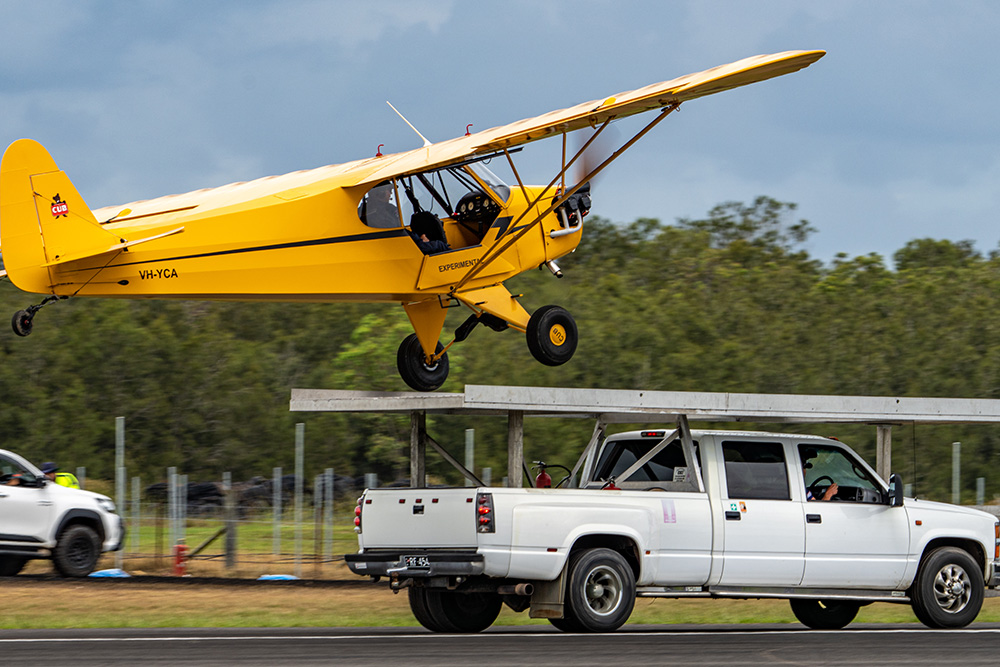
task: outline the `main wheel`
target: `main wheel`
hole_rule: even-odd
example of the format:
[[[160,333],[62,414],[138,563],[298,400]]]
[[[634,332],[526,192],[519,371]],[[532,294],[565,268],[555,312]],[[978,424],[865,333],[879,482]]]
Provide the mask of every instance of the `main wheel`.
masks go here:
[[[448,354],[444,354],[432,365],[427,364],[425,354],[416,334],[410,334],[401,343],[397,352],[397,368],[401,377],[408,386],[417,391],[427,392],[437,390],[447,378],[449,370]],[[436,352],[440,353],[443,348],[439,341],[436,347]]]
[[[849,601],[791,599],[790,604],[794,615],[801,623],[812,629],[827,630],[840,629],[846,626],[854,620],[860,608],[860,603]]]
[[[530,317],[526,331],[527,342],[529,350],[535,359],[548,366],[558,366],[570,360],[575,352],[578,341],[578,333],[575,321],[568,311],[556,305],[547,305],[536,310]]]
[[[977,616],[982,606],[984,595],[984,581],[981,567],[966,551],[953,547],[941,547],[929,553],[920,566],[916,579],[911,589],[911,605],[916,616],[925,625],[932,628],[961,628],[972,622]]]
[[[33,325],[33,316],[25,310],[19,310],[14,313],[11,322],[13,331],[17,335],[23,337],[27,336],[31,333]]]
[[[96,532],[88,526],[80,524],[75,524],[65,529],[61,535],[52,553],[52,560],[57,571],[64,577],[84,577],[94,571],[100,554],[99,538]]]
[[[425,598],[426,608],[435,624],[443,629],[437,631],[468,633],[476,633],[486,629],[497,619],[502,606],[502,598],[496,593],[461,593],[447,590],[425,589]]]
[[[569,563],[569,577],[565,601],[573,618],[579,625],[582,632],[607,632],[615,630],[627,621],[634,607],[636,589],[634,573],[629,565],[618,552],[604,548],[582,550],[574,554]]]
[[[15,576],[20,572],[26,563],[26,559],[15,556],[0,556],[0,576]]]

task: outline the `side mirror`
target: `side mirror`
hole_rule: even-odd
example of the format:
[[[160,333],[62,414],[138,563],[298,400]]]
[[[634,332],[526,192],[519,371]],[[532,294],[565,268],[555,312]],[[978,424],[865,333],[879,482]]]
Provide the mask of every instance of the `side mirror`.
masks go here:
[[[903,484],[900,476],[896,473],[892,473],[889,478],[889,505],[892,507],[903,507]]]

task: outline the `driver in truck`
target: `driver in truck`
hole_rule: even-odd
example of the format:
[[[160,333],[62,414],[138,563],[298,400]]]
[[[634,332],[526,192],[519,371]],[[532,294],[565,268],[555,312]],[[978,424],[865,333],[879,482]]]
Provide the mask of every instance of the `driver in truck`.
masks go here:
[[[832,481],[822,495],[817,497],[812,491],[808,478],[808,470],[813,467],[812,459],[816,458],[819,454],[813,449],[806,449],[803,453],[803,474],[806,490],[806,497],[808,501],[818,500],[825,501],[829,501],[836,495],[839,490],[838,484]]]

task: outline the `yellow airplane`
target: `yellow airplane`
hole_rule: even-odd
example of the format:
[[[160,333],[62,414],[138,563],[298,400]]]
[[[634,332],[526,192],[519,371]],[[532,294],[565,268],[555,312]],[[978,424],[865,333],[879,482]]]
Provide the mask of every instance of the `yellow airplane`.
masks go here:
[[[542,363],[555,366],[570,360],[577,346],[577,327],[570,313],[556,305],[543,306],[530,315],[502,283],[525,270],[546,266],[561,277],[555,260],[576,249],[590,207],[590,180],[685,101],[797,71],[820,59],[826,52],[815,50],[763,55],[502,126],[408,151],[356,161],[92,211],[46,150],[32,139],[17,140],[7,148],[0,166],[0,241],[6,275],[22,291],[48,295],[42,302],[13,314],[12,327],[19,336],[29,335],[35,314],[45,304],[72,296],[312,302],[400,302],[415,331],[398,347],[397,366],[404,381],[416,391],[434,391],[448,375],[447,348],[466,337],[478,323],[498,331],[509,327],[525,333],[531,354]],[[522,144],[558,135],[564,141],[560,169],[546,187],[524,185],[512,158]],[[652,120],[599,164],[587,166],[570,184],[590,145],[614,120],[654,110]],[[445,348],[439,343],[448,307],[464,306],[472,312]],[[508,186],[485,166],[490,158],[507,162],[518,184]],[[566,134],[586,128],[597,130],[578,151],[566,151]]]

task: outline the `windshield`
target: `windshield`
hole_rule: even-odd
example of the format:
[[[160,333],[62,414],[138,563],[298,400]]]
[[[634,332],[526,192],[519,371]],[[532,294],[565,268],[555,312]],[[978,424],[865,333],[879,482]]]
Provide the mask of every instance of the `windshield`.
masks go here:
[[[501,179],[497,176],[482,162],[470,164],[469,168],[483,181],[487,184],[500,199],[501,201],[506,202],[510,195],[510,187]]]

